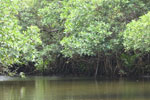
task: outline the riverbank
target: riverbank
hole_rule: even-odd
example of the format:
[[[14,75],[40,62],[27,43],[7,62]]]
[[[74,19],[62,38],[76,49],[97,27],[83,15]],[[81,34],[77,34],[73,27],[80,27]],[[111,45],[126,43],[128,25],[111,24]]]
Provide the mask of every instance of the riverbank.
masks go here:
[[[149,30],[150,24],[150,0],[72,0],[43,0],[41,3],[41,0],[22,0],[24,1],[16,0],[1,0],[0,11],[1,11],[0,22],[0,70],[1,74],[5,75],[14,76],[37,75],[46,75],[50,76],[54,75],[65,76],[73,76],[102,77],[100,76],[109,77],[134,77],[149,76],[150,74],[150,28]]]

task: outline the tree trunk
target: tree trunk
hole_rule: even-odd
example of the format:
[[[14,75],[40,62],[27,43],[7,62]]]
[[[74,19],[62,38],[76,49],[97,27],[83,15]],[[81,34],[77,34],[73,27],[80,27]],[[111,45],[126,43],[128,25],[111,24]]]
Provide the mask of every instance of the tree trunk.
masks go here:
[[[97,63],[95,73],[95,79],[97,77],[99,65],[99,61],[100,57],[99,56],[99,52],[98,54]]]

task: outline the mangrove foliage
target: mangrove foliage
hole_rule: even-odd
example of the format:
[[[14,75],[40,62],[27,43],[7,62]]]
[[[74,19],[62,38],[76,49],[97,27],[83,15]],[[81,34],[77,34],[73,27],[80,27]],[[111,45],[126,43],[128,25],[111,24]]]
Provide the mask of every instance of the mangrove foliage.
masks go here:
[[[29,74],[59,75],[88,76],[135,76],[150,75],[150,5],[150,0],[0,0],[0,70],[1,74],[13,75],[22,73]]]

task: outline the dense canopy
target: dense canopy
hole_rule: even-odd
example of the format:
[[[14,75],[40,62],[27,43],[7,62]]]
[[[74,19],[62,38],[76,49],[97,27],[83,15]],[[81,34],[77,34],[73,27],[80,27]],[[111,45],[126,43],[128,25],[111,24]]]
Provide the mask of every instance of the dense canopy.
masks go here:
[[[28,73],[32,73],[36,72],[46,74],[64,74],[71,75],[69,74],[78,75],[89,75],[93,76],[102,75],[118,75],[122,76],[148,74],[150,71],[150,6],[149,8],[150,0],[21,0],[0,0],[0,68],[4,68],[2,73],[7,73],[12,72],[16,74],[21,72]]]

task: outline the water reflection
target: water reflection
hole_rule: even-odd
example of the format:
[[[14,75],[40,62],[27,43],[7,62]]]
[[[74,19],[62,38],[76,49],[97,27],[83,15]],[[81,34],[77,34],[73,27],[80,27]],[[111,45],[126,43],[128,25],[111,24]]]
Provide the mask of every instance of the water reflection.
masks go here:
[[[150,100],[150,81],[137,81],[139,82],[133,81],[129,81],[119,80],[115,81],[101,80],[83,79],[66,79],[60,78],[42,77],[34,77],[24,80],[16,78],[10,80],[4,81],[0,81],[0,100]]]

